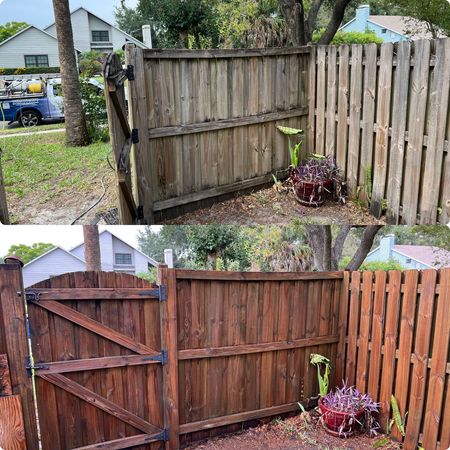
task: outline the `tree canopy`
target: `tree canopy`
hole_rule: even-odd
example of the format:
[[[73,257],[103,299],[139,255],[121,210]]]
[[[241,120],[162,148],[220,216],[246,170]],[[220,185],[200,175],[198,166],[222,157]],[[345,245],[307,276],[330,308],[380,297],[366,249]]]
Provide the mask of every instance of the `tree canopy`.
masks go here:
[[[0,25],[0,42],[2,42],[7,39],[14,35],[28,26],[28,23],[24,22],[20,22],[12,21],[13,22],[8,22],[3,25]]]
[[[19,257],[26,264],[52,249],[56,246],[50,243],[45,243],[39,242],[31,245],[19,244],[11,246],[8,251],[8,255],[14,255]]]

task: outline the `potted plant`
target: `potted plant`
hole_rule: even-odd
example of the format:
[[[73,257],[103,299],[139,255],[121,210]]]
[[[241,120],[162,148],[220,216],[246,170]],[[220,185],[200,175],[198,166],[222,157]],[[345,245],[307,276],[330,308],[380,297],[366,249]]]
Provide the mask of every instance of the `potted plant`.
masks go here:
[[[325,429],[329,434],[339,437],[351,437],[356,431],[363,430],[365,427],[370,434],[375,434],[379,424],[373,419],[373,414],[378,412],[378,403],[374,402],[368,394],[363,394],[352,386],[348,387],[344,384],[343,388],[337,388],[319,399],[319,406],[322,416],[322,422]]]
[[[300,203],[309,206],[319,206],[323,204],[327,198],[332,197],[336,200],[343,202],[345,201],[344,183],[339,170],[332,156],[325,156],[314,154],[302,160],[300,156],[301,146],[302,140],[293,146],[291,143],[291,136],[303,134],[302,130],[288,127],[278,126],[278,130],[289,137],[289,150],[291,162],[289,169],[289,176],[292,182],[296,198]]]

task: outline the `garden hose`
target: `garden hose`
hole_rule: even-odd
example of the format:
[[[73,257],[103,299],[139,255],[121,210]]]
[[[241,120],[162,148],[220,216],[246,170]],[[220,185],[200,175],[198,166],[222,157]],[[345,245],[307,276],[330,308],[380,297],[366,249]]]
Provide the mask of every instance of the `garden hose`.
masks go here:
[[[99,198],[87,209],[80,214],[71,224],[72,225],[73,225],[90,211],[102,201],[105,195],[107,190],[105,184],[104,185],[105,175],[102,176],[101,182],[103,190],[103,192]]]

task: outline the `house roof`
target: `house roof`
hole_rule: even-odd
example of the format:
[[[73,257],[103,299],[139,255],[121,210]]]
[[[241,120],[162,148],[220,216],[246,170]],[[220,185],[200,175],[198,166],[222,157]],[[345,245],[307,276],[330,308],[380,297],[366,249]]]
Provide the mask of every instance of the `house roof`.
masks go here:
[[[75,13],[80,10],[84,10],[85,11],[89,14],[104,22],[106,24],[117,30],[122,33],[126,36],[134,43],[144,48],[148,48],[145,44],[112,24],[86,8],[82,6],[81,6],[71,11],[71,16]],[[52,22],[52,23],[45,27],[44,26],[44,30],[48,29],[49,28],[55,24],[55,22]]]
[[[25,263],[24,268],[34,263],[38,260],[57,250],[60,250],[69,255],[75,259],[83,263],[84,265],[85,261],[73,254],[61,247],[57,246],[55,246],[55,247],[49,250],[38,257],[32,260],[26,264]]]
[[[54,36],[43,30],[33,25],[29,25],[12,36],[1,42],[0,41],[0,46],[1,46],[12,40],[18,36],[26,32],[31,29],[34,29],[57,41],[57,40]],[[76,51],[80,52],[80,50],[75,48]]]
[[[450,267],[450,251],[438,247],[430,246],[404,245],[394,245],[392,250],[407,257],[411,258],[432,268]]]
[[[125,244],[149,260],[149,261],[154,267],[158,267],[158,262],[144,253],[137,249],[132,245],[128,243],[118,236],[107,229],[105,229],[98,234],[101,235],[105,233],[111,234],[110,235],[112,236]],[[81,243],[73,247],[68,251],[71,252],[83,245],[84,245],[84,242],[81,242]]]
[[[406,16],[375,15],[370,15],[368,21],[401,35],[410,37],[412,40],[427,39],[433,39],[431,32],[427,31],[426,22],[418,20],[414,18]],[[414,34],[408,34],[407,30],[412,27],[415,29]],[[444,35],[439,36],[444,38]]]

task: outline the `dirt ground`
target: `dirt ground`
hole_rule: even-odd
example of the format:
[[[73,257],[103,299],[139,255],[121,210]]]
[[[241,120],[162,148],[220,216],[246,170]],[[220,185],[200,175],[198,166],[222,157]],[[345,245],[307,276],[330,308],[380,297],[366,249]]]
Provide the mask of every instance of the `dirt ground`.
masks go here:
[[[378,220],[369,214],[366,209],[351,202],[343,205],[330,201],[319,207],[304,206],[297,202],[291,189],[285,184],[281,192],[276,191],[272,186],[244,195],[237,195],[232,199],[217,203],[212,206],[182,215],[174,219],[162,221],[161,224],[197,224],[224,223],[242,225],[284,223],[290,223],[294,218],[303,221],[312,221],[322,223],[363,225],[372,224],[384,224],[384,220]]]
[[[400,449],[399,445],[383,435],[372,438],[361,435],[345,439],[328,435],[316,418],[312,418],[308,412],[285,420],[275,420],[267,424],[232,435],[214,438],[207,441],[189,445],[185,450],[345,450],[372,450],[376,448],[386,450]]]

